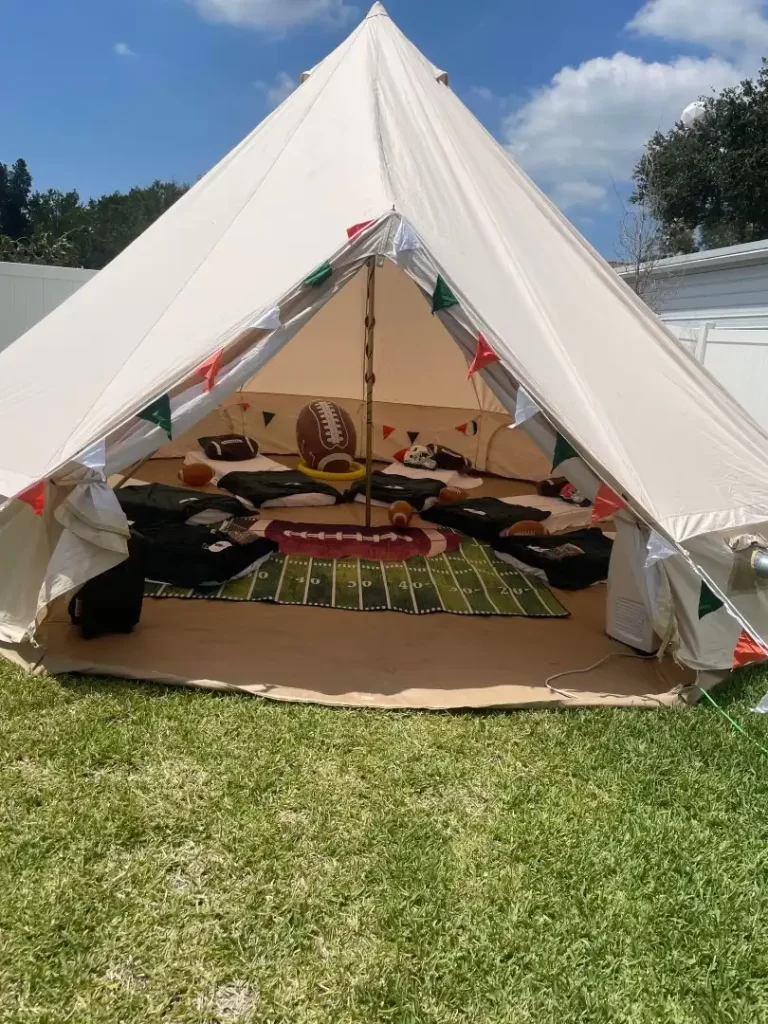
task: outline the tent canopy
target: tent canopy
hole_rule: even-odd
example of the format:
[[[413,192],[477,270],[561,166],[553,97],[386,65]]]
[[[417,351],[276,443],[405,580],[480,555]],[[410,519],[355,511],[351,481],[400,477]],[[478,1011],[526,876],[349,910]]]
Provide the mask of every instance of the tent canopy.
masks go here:
[[[558,431],[582,457],[570,460],[568,474],[578,485],[581,470],[591,479],[583,489],[594,496],[600,480],[620,495],[639,520],[671,542],[689,575],[695,570],[724,598],[727,610],[756,635],[768,634],[766,598],[752,588],[735,594],[729,583],[734,560],[722,534],[743,529],[768,537],[768,438],[728,395],[680,349],[671,335],[523,173],[452,92],[445,76],[408,41],[377,2],[359,27],[308,76],[293,94],[158,221],[80,291],[0,355],[0,434],[7,440],[0,452],[0,495],[13,496],[45,479],[71,487],[73,466],[91,446],[105,440],[110,471],[160,448],[164,431],[138,415],[157,401],[171,402],[176,437],[181,436],[246,385],[297,398],[309,388],[327,398],[353,392],[361,375],[362,328],[322,331],[323,308],[353,311],[361,299],[359,269],[368,261],[391,262],[428,298],[441,282],[452,301],[437,316],[460,354],[440,355],[440,372],[432,372],[433,325],[420,336],[399,329],[407,307],[385,271],[377,311],[388,361],[380,370],[379,403],[453,409],[452,402],[508,423],[522,386],[542,412],[524,426],[550,455]],[[104,567],[104,560],[88,561],[82,545],[110,549],[119,561],[118,519],[105,530],[97,499],[76,487],[68,510],[34,533],[13,500],[0,511],[0,546],[27,550],[34,566],[21,596],[8,584],[0,593],[0,636],[29,636],[32,598],[42,607]],[[482,371],[483,389],[467,383],[464,370],[482,335],[499,359]],[[222,371],[208,393],[196,369],[220,352]],[[686,608],[692,635],[699,636],[695,613]],[[81,539],[78,551],[67,547],[74,535]]]
[[[631,499],[643,516],[677,538],[768,520],[768,463],[765,436],[728,396],[681,352],[672,338],[522,172],[437,75],[435,67],[401,34],[378,2],[351,36],[317,67],[294,94],[128,249],[65,304],[0,355],[0,433],[18,440],[0,454],[0,494],[11,495],[56,471],[92,443],[127,423],[148,402],[175,386],[249,318],[270,309],[342,246],[349,226],[396,213],[414,229],[433,267],[449,282],[471,327],[482,332],[499,354],[498,388],[513,397],[519,381],[605,480]]]

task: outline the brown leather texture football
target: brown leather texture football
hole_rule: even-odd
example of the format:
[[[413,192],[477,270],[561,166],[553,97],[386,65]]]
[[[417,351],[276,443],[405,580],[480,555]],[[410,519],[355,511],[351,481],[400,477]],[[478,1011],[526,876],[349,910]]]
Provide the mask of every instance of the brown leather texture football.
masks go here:
[[[347,412],[337,404],[326,400],[319,400],[311,403],[302,409],[297,420],[297,446],[303,461],[308,468],[331,473],[346,473],[350,471],[356,454],[357,442],[355,425]]]

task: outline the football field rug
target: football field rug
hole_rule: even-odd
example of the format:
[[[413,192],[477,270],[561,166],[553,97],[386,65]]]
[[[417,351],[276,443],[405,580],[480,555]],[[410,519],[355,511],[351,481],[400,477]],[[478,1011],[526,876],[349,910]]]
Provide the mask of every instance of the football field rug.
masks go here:
[[[147,582],[145,596],[152,598],[163,598],[266,602],[360,611],[390,610],[415,615],[442,613],[464,615],[560,618],[570,615],[544,583],[515,569],[498,559],[488,546],[466,538],[460,548],[427,558],[417,556],[404,561],[374,561],[355,558],[332,559],[275,553],[252,574],[218,587],[191,589]]]

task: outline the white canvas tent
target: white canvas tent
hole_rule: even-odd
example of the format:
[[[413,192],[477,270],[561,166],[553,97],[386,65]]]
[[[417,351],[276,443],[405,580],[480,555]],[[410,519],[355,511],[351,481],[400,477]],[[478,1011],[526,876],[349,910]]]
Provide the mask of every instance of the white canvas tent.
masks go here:
[[[125,555],[125,524],[105,484],[92,446],[105,442],[108,473],[122,469],[161,447],[163,433],[136,415],[165,393],[172,398],[175,437],[182,436],[244,387],[274,388],[283,350],[309,341],[314,317],[338,301],[368,259],[396,268],[428,299],[441,275],[458,301],[437,317],[467,364],[482,333],[500,359],[482,372],[484,387],[473,399],[478,412],[513,417],[521,385],[542,411],[523,426],[549,458],[559,431],[581,455],[564,464],[565,473],[593,497],[602,482],[623,498],[643,545],[652,534],[668,556],[640,572],[657,633],[682,663],[701,671],[729,669],[740,632],[768,639],[768,604],[758,580],[743,570],[736,548],[768,542],[768,438],[720,388],[683,353],[665,329],[522,172],[451,91],[444,76],[403,36],[377,2],[357,30],[303,80],[296,92],[148,231],[71,299],[0,355],[0,431],[6,440],[0,459],[0,548],[16,569],[0,583],[0,637],[10,649],[34,639],[55,600]],[[219,351],[224,364],[213,390],[206,393],[195,368]],[[14,496],[46,480],[46,509],[41,517]],[[702,580],[725,602],[721,610],[698,619]],[[392,329],[388,335],[414,350],[403,375],[419,360],[417,337]],[[396,310],[378,307],[377,317],[396,323]],[[306,380],[289,392],[294,398],[314,385]],[[331,346],[332,337],[321,332],[316,343]],[[387,405],[390,385],[384,380],[381,400]],[[466,376],[454,387],[467,395]]]

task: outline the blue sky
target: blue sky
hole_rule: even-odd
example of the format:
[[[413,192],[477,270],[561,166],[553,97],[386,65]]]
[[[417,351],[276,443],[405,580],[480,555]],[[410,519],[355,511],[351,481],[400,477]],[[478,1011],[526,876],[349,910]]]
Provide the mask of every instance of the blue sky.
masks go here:
[[[77,188],[84,197],[149,182],[155,178],[195,181],[263,118],[302,70],[315,64],[347,34],[369,5],[356,8],[345,0],[107,0],[0,0],[0,161],[26,157],[38,187]],[[614,257],[621,205],[615,193],[627,194],[629,174],[643,143],[656,128],[669,128],[688,101],[754,72],[768,47],[766,0],[478,0],[389,0],[386,8],[399,25],[434,62],[450,72],[453,88],[607,257]]]

